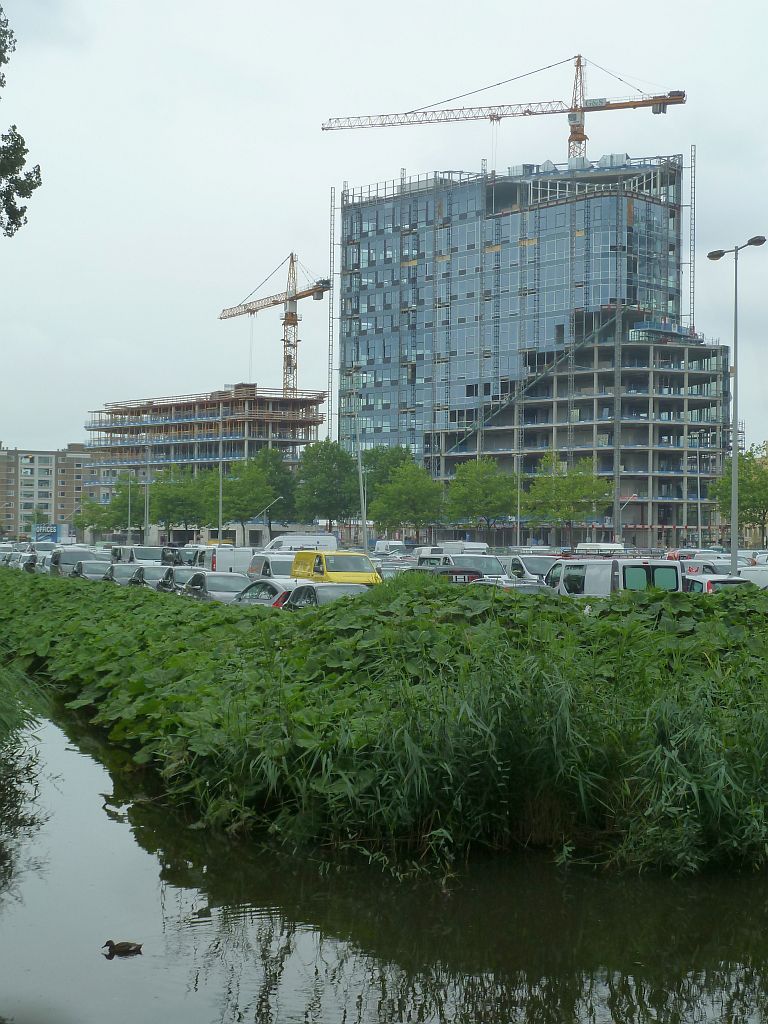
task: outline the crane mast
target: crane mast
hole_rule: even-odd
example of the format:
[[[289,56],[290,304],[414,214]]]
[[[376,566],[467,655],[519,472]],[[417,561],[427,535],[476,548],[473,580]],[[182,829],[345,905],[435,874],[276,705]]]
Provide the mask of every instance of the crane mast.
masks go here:
[[[259,311],[279,305],[284,305],[284,312],[281,319],[283,324],[283,391],[285,395],[296,394],[298,387],[297,373],[298,337],[298,324],[301,319],[297,311],[297,301],[308,296],[320,301],[325,293],[331,289],[331,282],[329,278],[321,278],[305,289],[298,290],[296,268],[298,258],[295,253],[290,253],[288,260],[288,277],[286,291],[223,309],[219,315],[219,319],[227,319],[243,315],[255,316]]]

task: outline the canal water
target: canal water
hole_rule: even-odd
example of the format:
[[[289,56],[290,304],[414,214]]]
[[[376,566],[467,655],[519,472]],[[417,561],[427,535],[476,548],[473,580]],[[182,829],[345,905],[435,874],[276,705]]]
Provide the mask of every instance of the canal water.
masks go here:
[[[560,870],[539,854],[483,859],[451,882],[398,882],[369,866],[335,867],[310,857],[267,854],[244,842],[213,839],[175,819],[121,772],[113,779],[100,761],[106,754],[88,734],[70,737],[49,723],[36,730],[41,760],[36,806],[46,819],[22,841],[11,888],[0,894],[0,1021],[16,1024],[204,1024],[242,1022],[265,1024],[400,1024],[404,1022],[574,1024],[768,1022],[768,881],[762,876],[715,876],[693,880],[613,877],[581,869]],[[105,959],[100,948],[107,939],[143,942],[141,957]]]

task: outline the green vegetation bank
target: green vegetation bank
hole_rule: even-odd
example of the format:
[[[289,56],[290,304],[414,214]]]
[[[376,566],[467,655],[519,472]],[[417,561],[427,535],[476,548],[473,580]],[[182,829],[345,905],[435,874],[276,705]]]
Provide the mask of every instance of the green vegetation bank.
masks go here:
[[[6,665],[47,680],[141,763],[157,769],[171,798],[187,806],[201,825],[264,833],[291,843],[354,848],[394,864],[413,862],[444,869],[476,847],[503,849],[522,843],[549,847],[564,859],[577,854],[620,866],[690,872],[717,864],[763,867],[768,856],[768,616],[768,594],[762,591],[705,597],[679,594],[627,594],[589,605],[542,595],[519,597],[409,573],[353,601],[342,600],[318,611],[294,613],[200,605],[167,596],[16,573],[0,574],[0,640]]]

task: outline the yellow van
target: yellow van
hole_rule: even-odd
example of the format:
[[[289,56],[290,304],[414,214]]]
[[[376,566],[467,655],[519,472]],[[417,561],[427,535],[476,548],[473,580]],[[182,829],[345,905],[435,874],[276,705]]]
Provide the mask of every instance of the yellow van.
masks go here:
[[[359,583],[371,585],[380,583],[381,579],[368,556],[361,552],[304,550],[295,553],[291,570],[291,577],[329,583]]]

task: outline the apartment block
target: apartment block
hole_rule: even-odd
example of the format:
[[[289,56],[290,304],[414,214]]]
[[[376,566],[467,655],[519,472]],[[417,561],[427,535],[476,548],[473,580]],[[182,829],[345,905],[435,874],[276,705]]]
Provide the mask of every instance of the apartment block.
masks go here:
[[[80,511],[82,498],[88,491],[86,480],[89,475],[90,454],[83,444],[69,444],[61,450],[41,450],[6,448],[0,442],[0,535],[12,537],[31,537],[34,523],[44,523],[55,526],[71,523],[72,517]]]

